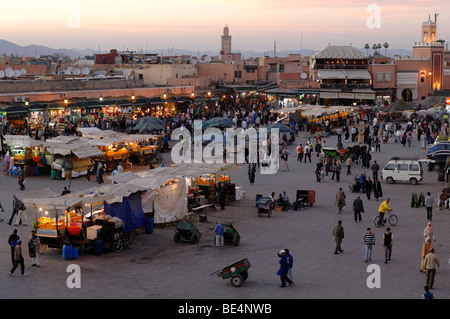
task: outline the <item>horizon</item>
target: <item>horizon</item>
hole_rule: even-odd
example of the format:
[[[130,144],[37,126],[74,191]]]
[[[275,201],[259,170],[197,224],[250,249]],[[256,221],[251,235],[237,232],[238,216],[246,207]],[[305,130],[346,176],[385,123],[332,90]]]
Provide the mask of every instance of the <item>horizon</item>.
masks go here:
[[[188,3],[180,0],[169,0],[163,3],[151,1],[131,0],[123,7],[117,1],[114,6],[104,0],[55,3],[49,0],[38,1],[24,0],[19,7],[14,3],[4,3],[5,12],[0,37],[19,46],[39,45],[55,49],[76,49],[82,51],[89,49],[99,52],[107,52],[111,49],[148,52],[167,48],[192,51],[220,51],[220,42],[224,26],[228,25],[232,39],[232,52],[256,51],[272,53],[276,44],[276,51],[297,51],[308,50],[319,51],[330,45],[348,45],[364,49],[365,43],[389,43],[389,50],[411,50],[414,43],[420,41],[421,26],[430,16],[433,21],[435,11],[440,12],[437,21],[438,32],[437,39],[450,40],[450,21],[444,17],[450,3],[440,0],[431,2],[437,7],[430,7],[430,1],[378,1],[373,4],[360,0],[349,3],[341,1],[326,1],[319,7],[314,1],[308,0],[300,2],[289,0],[279,0],[276,7],[267,0],[211,0],[193,0]]]

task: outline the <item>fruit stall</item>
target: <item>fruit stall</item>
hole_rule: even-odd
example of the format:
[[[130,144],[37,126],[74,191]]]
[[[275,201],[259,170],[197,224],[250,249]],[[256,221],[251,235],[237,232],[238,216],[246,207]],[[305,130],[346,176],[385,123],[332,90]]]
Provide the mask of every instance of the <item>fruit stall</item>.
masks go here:
[[[45,142],[36,140],[24,135],[5,135],[5,141],[11,152],[11,162],[9,172],[12,176],[16,175],[19,166],[23,168],[27,176],[33,176],[38,175],[39,170],[45,170],[49,164],[49,155],[45,148]]]
[[[18,198],[22,200],[29,212],[34,211],[35,220],[32,224],[32,229],[36,230],[36,234],[39,238],[44,251],[48,248],[57,248],[62,249],[64,245],[70,243],[74,245],[82,246],[85,242],[85,237],[83,229],[84,216],[83,212],[81,199],[71,196],[59,196],[49,188],[45,188],[37,191],[21,194]]]

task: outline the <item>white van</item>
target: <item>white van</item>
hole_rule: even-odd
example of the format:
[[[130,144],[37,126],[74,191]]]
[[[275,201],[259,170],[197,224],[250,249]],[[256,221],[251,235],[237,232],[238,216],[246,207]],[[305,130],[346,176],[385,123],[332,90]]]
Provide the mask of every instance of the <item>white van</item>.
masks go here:
[[[387,183],[391,184],[398,181],[404,182],[408,182],[414,185],[423,180],[423,170],[421,161],[417,159],[406,158],[394,157],[385,165],[381,172],[381,179],[385,180]]]

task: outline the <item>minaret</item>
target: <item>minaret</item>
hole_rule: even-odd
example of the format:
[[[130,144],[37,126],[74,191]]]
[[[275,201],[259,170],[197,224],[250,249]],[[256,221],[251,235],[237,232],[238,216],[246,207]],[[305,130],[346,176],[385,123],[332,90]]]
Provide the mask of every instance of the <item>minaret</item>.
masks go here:
[[[436,43],[437,39],[436,32],[436,21],[432,21],[430,16],[429,19],[422,24],[422,43],[425,44]]]
[[[221,49],[220,54],[223,55],[227,55],[231,54],[231,37],[229,34],[229,29],[227,25],[223,28],[223,34],[221,37]]]

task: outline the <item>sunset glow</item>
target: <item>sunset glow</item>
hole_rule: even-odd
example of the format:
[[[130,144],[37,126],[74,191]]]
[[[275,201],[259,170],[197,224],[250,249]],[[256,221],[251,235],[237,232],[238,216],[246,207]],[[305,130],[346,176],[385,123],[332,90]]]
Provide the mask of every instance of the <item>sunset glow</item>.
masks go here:
[[[367,12],[367,8],[370,3],[366,1],[323,1],[320,5],[315,1],[305,1],[283,0],[279,1],[259,0],[238,1],[234,0],[201,0],[185,1],[177,0],[155,1],[132,0],[125,2],[94,0],[52,1],[48,0],[38,1],[25,0],[20,2],[3,2],[3,12],[1,25],[0,38],[22,45],[38,44],[56,48],[91,48],[95,50],[107,51],[112,48],[136,50],[138,48],[150,49],[169,48],[196,50],[219,50],[220,36],[225,25],[229,25],[233,41],[233,50],[272,50],[275,40],[280,50],[307,48],[312,49],[320,49],[329,44],[363,47],[365,43],[390,42],[392,48],[409,49],[414,41],[418,41],[420,23],[428,19],[429,13],[434,20],[434,13],[439,12],[438,22],[439,30],[438,38],[446,40],[449,36],[450,24],[448,17],[450,5],[447,1],[378,1],[373,3],[380,8],[380,28],[369,28],[366,23],[372,12]]]

